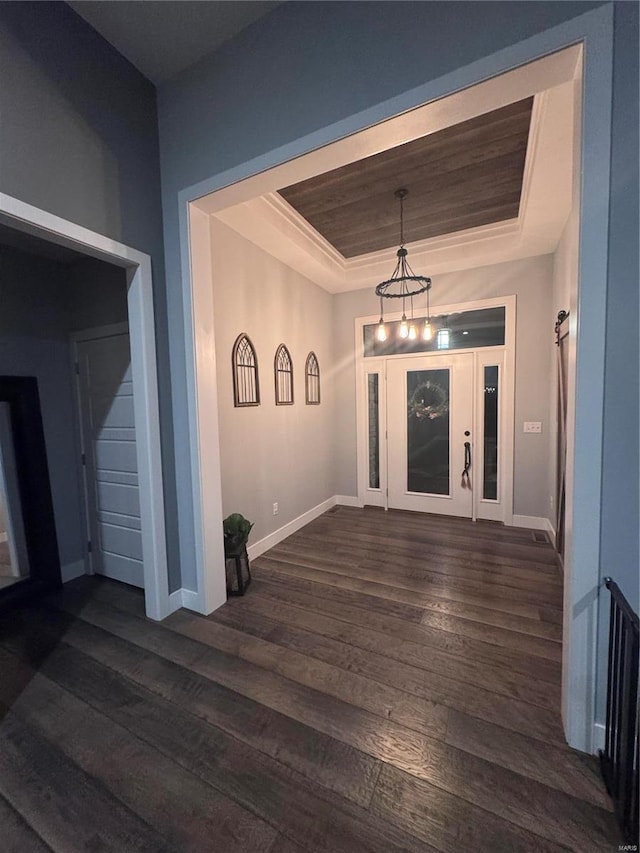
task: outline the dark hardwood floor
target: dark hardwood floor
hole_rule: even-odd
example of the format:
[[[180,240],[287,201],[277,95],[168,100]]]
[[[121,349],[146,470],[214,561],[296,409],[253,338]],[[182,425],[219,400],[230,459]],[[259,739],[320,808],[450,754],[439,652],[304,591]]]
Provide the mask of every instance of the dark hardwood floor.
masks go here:
[[[159,625],[145,619],[142,592],[115,582],[85,578],[67,585],[59,596],[0,619],[0,850],[4,853],[99,851],[215,851],[219,853],[416,853],[420,851],[522,853],[614,851],[620,839],[595,761],[569,749],[564,742],[559,713],[561,660],[561,587],[551,546],[535,541],[530,531],[409,513],[336,507],[252,563],[254,582],[247,593],[206,618],[181,610]]]

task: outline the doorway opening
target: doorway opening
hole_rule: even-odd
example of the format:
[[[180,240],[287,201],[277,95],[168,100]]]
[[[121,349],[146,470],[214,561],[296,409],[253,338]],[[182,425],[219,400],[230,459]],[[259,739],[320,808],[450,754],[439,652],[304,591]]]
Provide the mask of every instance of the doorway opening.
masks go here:
[[[218,382],[222,379],[212,368],[211,355],[216,351],[216,334],[210,318],[216,318],[219,332],[227,307],[223,296],[214,297],[216,282],[222,280],[223,247],[240,238],[243,247],[258,248],[334,296],[334,328],[344,321],[340,303],[343,292],[358,291],[363,307],[376,308],[366,301],[374,283],[386,277],[396,252],[392,249],[345,257],[284,199],[306,191],[306,185],[321,184],[325,176],[359,163],[480,117],[480,125],[520,122],[523,114],[531,117],[530,142],[524,167],[519,219],[480,226],[410,244],[413,265],[432,274],[479,267],[537,254],[545,244],[550,253],[572,202],[571,169],[565,168],[559,178],[554,164],[557,153],[557,124],[568,125],[565,138],[571,141],[573,130],[570,121],[579,84],[581,48],[575,45],[440,100],[423,105],[319,149],[205,195],[185,205],[183,225],[189,236],[184,255],[189,261],[183,282],[187,315],[187,346],[193,345],[195,371],[187,373],[191,392],[190,419],[195,448],[191,463],[194,505],[203,509],[195,512],[196,542],[205,544],[196,565],[198,595],[193,601],[195,608],[207,613],[224,602],[222,541],[204,520],[222,514],[219,416]],[[501,284],[489,283],[484,291],[469,284],[460,292],[461,300],[514,292]],[[355,484],[337,489],[341,498],[357,501]],[[552,210],[544,208],[544,199],[557,192],[563,194]],[[356,457],[356,430],[349,424],[352,435],[352,460]],[[533,168],[535,155],[545,150],[550,156],[537,157],[544,168]],[[359,310],[345,320],[353,335],[353,318],[366,313]],[[353,365],[353,382],[346,392],[353,400],[356,377]],[[248,292],[241,300],[243,305],[257,302]],[[216,355],[220,363],[228,357],[220,350]],[[516,102],[518,107],[513,116],[508,108]],[[344,396],[342,407],[351,405]],[[237,333],[252,331],[238,327]]]
[[[3,250],[3,310],[1,344],[3,369],[17,376],[32,376],[39,389],[62,578],[63,582],[96,570],[91,558],[98,544],[102,552],[130,558],[126,548],[135,550],[136,574],[132,570],[118,579],[144,587],[147,616],[159,619],[169,614],[168,589],[151,272],[150,257],[5,195],[0,195],[0,240]],[[131,351],[118,361],[111,352],[91,361],[93,397],[86,421],[107,428],[109,435],[94,436],[85,433],[82,447],[75,410],[74,367],[70,337],[99,322],[112,322],[123,319],[129,323]],[[127,479],[113,459],[117,456],[136,478],[137,530],[114,541],[103,517],[93,522],[96,536],[86,535],[92,524],[86,495],[92,495],[101,511],[110,512],[108,484],[99,475],[88,481],[84,473],[89,463],[97,461],[108,478]],[[127,421],[122,420],[122,400],[114,391],[115,371],[120,374],[116,383],[119,389],[125,381],[128,388]],[[105,466],[99,461],[104,459],[106,443],[109,448]],[[124,528],[123,517],[112,520]],[[104,382],[107,367],[113,368]]]

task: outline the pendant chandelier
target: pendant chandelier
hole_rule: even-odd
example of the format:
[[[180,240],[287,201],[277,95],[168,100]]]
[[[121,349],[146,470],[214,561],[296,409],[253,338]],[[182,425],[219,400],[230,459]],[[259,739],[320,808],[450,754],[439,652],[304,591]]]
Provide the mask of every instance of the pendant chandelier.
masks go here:
[[[404,188],[396,189],[394,194],[400,203],[400,246],[397,252],[397,262],[391,278],[379,283],[375,289],[375,293],[380,299],[380,318],[376,334],[378,341],[385,341],[387,337],[387,331],[384,322],[384,299],[402,299],[402,317],[399,330],[399,337],[415,341],[418,334],[416,327],[413,321],[414,310],[413,299],[421,294],[426,293],[426,315],[421,333],[423,340],[431,340],[433,334],[430,318],[430,310],[429,293],[432,283],[430,278],[415,274],[407,261],[408,252],[404,244],[404,200],[408,194],[408,190]],[[410,321],[408,321],[406,313],[408,300],[410,311]]]

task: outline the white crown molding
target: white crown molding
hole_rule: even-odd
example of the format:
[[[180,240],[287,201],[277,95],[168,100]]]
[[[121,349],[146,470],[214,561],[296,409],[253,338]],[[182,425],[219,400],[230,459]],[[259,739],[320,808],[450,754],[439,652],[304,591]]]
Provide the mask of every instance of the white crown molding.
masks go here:
[[[274,215],[287,222],[291,228],[296,229],[299,233],[302,241],[310,241],[316,248],[318,252],[323,253],[329,264],[335,264],[341,268],[344,266],[345,260],[344,256],[294,208],[278,193],[274,192],[263,196],[261,200],[272,210]]]
[[[541,119],[547,104],[547,92],[542,92],[535,95],[531,114],[526,156],[524,168],[518,219],[520,223],[522,214],[526,211],[530,197],[535,165],[539,160],[539,150]]]

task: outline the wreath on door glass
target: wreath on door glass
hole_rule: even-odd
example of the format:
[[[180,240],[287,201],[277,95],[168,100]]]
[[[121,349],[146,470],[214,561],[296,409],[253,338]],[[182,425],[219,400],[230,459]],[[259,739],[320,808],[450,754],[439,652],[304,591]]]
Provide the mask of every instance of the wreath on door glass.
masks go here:
[[[448,396],[445,390],[435,382],[427,381],[416,388],[411,397],[408,409],[409,416],[414,416],[419,420],[433,420],[447,414],[449,410],[449,405]]]

